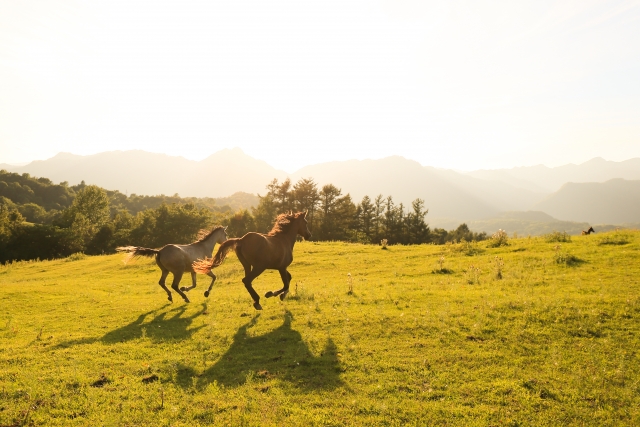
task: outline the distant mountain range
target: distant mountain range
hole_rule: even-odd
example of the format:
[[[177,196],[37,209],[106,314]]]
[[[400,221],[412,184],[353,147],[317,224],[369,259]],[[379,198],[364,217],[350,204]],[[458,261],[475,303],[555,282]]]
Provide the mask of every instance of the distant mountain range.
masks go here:
[[[407,208],[416,197],[424,199],[429,210],[428,220],[434,227],[466,221],[474,230],[491,232],[499,228],[498,224],[518,221],[521,229],[525,223],[549,224],[556,220],[595,224],[640,223],[640,157],[618,163],[597,158],[579,165],[567,165],[554,168],[539,166],[494,170],[482,170],[464,173],[424,166],[412,160],[397,156],[376,160],[356,160],[331,162],[307,166],[291,174],[276,169],[265,162],[246,155],[241,149],[224,149],[199,162],[179,157],[134,150],[106,152],[89,156],[61,153],[50,159],[19,166],[0,164],[0,169],[48,178],[55,182],[66,181],[73,185],[83,181],[120,192],[150,195],[160,194],[201,197],[224,197],[239,191],[264,194],[266,185],[275,178],[281,181],[289,177],[294,182],[301,178],[313,178],[320,186],[331,183],[351,194],[356,203],[364,196],[391,195],[396,203],[402,202]],[[552,221],[542,221],[538,218],[512,218],[517,212],[535,211],[552,216]]]
[[[558,190],[566,183],[604,182],[612,179],[619,178],[630,180],[640,180],[640,158],[635,158],[620,162],[608,161],[598,157],[578,165],[569,164],[553,168],[541,165],[529,167],[519,167],[508,169],[486,170],[477,170],[466,174],[470,176],[487,180],[506,182],[513,186],[539,192],[553,192]]]

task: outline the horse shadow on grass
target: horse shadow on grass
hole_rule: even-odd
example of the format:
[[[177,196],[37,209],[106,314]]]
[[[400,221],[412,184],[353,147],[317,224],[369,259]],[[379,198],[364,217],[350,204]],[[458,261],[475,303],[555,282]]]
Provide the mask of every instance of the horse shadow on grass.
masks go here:
[[[196,375],[194,370],[186,367],[178,371],[177,384],[187,387],[195,385],[199,390],[203,389],[209,384],[215,382],[226,387],[236,387],[252,381],[266,383],[271,379],[284,380],[301,389],[315,390],[320,389],[334,389],[343,385],[340,375],[343,370],[339,363],[337,349],[330,337],[319,355],[313,355],[300,333],[291,327],[293,316],[288,310],[284,316],[282,325],[268,333],[257,336],[248,335],[249,329],[254,326],[259,318],[259,314],[238,329],[229,348],[214,365],[205,370],[202,374]]]
[[[158,312],[167,306],[157,309],[155,309],[139,315],[137,319],[126,325],[113,330],[98,338],[92,337],[65,341],[60,343],[53,347],[53,349],[70,347],[75,345],[90,344],[97,342],[101,342],[107,344],[121,343],[133,340],[144,338],[148,339],[152,342],[178,341],[190,338],[194,333],[205,326],[190,327],[195,318],[206,313],[207,308],[204,302],[202,310],[188,316],[183,316],[186,310],[187,306],[183,305],[179,307],[166,311]]]

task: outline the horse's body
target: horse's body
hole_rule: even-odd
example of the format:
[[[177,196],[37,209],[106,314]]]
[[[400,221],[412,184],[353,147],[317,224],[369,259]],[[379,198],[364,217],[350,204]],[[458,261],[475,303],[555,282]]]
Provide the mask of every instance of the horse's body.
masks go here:
[[[170,271],[173,275],[172,288],[183,298],[186,303],[190,302],[185,293],[196,287],[196,274],[192,265],[195,260],[204,258],[210,256],[216,243],[222,243],[227,239],[226,228],[221,226],[215,228],[208,232],[201,231],[202,237],[195,242],[185,245],[180,245],[172,244],[166,245],[160,249],[153,249],[131,246],[115,248],[117,251],[130,253],[126,261],[137,256],[155,256],[156,263],[160,268],[162,273],[159,284],[168,294],[168,300],[172,302],[172,294],[166,286],[165,281]],[[179,288],[178,286],[183,274],[190,271],[192,280],[192,286]],[[209,290],[213,285],[217,277],[210,271],[205,273],[212,278]]]
[[[581,234],[584,235],[588,235],[592,233],[592,232],[595,233],[595,229],[594,231],[593,227],[590,227],[589,229],[585,231],[584,229]]]
[[[306,212],[300,212],[295,214],[282,214],[277,217],[274,227],[267,235],[253,232],[245,234],[242,238],[232,238],[222,244],[212,259],[206,259],[195,262],[193,266],[195,271],[204,274],[209,274],[212,268],[219,266],[224,260],[228,252],[234,249],[245,270],[245,276],[242,280],[254,302],[253,307],[261,311],[260,298],[252,286],[252,281],[268,268],[278,270],[283,282],[283,288],[277,291],[270,291],[265,294],[267,298],[279,295],[282,301],[288,292],[291,279],[291,274],[286,270],[293,260],[292,252],[298,234],[308,240],[311,235],[307,227]],[[204,296],[208,297],[210,291],[206,291]]]

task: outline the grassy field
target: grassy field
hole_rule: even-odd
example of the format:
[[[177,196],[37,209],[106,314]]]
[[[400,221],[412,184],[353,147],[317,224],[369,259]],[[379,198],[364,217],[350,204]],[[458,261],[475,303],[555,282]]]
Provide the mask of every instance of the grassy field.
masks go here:
[[[39,425],[249,425],[262,426],[303,425],[390,425],[640,425],[640,231],[623,231],[572,238],[570,242],[547,241],[543,238],[510,239],[509,245],[491,249],[489,243],[382,247],[339,243],[297,243],[294,254],[292,290],[287,300],[262,299],[263,312],[256,312],[241,282],[242,269],[234,255],[215,271],[220,276],[208,300],[203,295],[209,280],[199,275],[199,286],[190,293],[191,305],[176,297],[171,305],[157,283],[160,273],[153,260],[143,259],[123,266],[122,255],[88,257],[76,256],[64,260],[16,263],[0,267],[0,426]],[[260,295],[281,285],[277,272],[267,272],[253,282]]]

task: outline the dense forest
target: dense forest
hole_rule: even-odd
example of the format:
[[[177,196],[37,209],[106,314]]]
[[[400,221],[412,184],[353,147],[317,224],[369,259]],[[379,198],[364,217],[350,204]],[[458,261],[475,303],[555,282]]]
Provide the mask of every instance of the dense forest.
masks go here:
[[[455,230],[430,229],[426,221],[427,210],[423,200],[416,198],[408,208],[401,203],[396,205],[391,196],[364,197],[359,203],[354,202],[349,194],[330,184],[319,187],[312,179],[302,179],[293,185],[288,179],[281,183],[275,179],[266,186],[266,195],[260,196],[257,206],[253,195],[240,193],[225,199],[201,198],[182,198],[177,195],[143,196],[134,194],[128,195],[83,183],[71,187],[65,182],[54,184],[49,179],[11,173],[1,170],[0,175],[0,262],[40,258],[45,259],[64,257],[76,252],[91,254],[113,253],[117,246],[128,245],[159,247],[169,243],[187,243],[194,240],[198,230],[220,224],[227,226],[229,236],[240,236],[250,231],[267,232],[273,224],[274,218],[281,212],[307,210],[312,239],[321,241],[334,240],[379,244],[383,238],[390,244],[418,244],[427,243],[442,244],[449,241],[484,240],[486,235],[471,232],[464,223]]]

